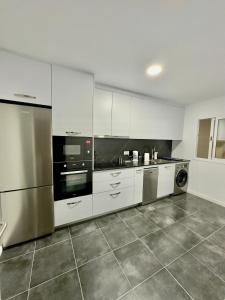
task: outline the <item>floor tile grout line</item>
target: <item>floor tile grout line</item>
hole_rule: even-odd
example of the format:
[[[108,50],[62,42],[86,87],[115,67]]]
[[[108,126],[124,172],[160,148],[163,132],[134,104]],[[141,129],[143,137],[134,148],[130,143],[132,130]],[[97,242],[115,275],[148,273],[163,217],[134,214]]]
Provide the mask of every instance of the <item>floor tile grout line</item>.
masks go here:
[[[27,300],[29,299],[30,289],[32,277],[33,271],[34,259],[35,255],[35,251],[37,242],[35,240],[34,250],[33,254],[31,267],[30,276],[28,288]]]
[[[10,258],[0,262],[0,264],[2,264],[11,260],[24,256],[28,254],[30,254],[34,252],[34,250],[27,252],[24,253]],[[7,250],[2,250],[4,251],[8,250],[6,249]]]
[[[9,297],[10,298],[6,298],[5,300],[9,300],[13,299],[18,296],[22,295],[24,293],[28,292],[28,289],[24,291]],[[0,299],[1,300],[1,297]],[[3,299],[2,298],[2,300],[3,300]]]
[[[137,288],[144,283],[153,277],[164,269],[166,268],[163,267],[161,268],[160,269],[156,271],[148,277],[141,282],[137,284],[137,285],[133,287],[128,291],[122,295],[117,298],[116,300],[119,300],[123,298],[123,297],[131,292],[134,292],[136,297],[137,297],[135,291],[136,287]]]
[[[71,269],[62,273],[51,278],[36,285],[30,288],[29,290],[32,290],[40,286],[56,279],[60,277],[65,275],[66,274],[75,270],[76,270],[76,267],[75,267]]]
[[[64,242],[68,240],[70,240],[70,236],[69,238],[61,240],[52,244],[48,245],[45,246],[38,249],[36,249],[36,245],[37,241],[33,241],[35,244],[34,249],[32,250],[19,255],[14,256],[5,260],[0,261],[0,264],[8,261],[15,258],[20,257],[33,252],[35,251],[36,252],[51,246],[53,246],[60,243]],[[8,249],[12,249],[10,248],[6,248],[5,251],[7,251]]]
[[[70,239],[72,250],[75,263],[75,265],[77,273],[78,280],[81,292],[81,296],[83,300],[84,300],[84,298],[82,286],[79,273],[78,267],[76,259],[75,251],[73,246],[72,237],[70,232],[69,230],[70,238]]]
[[[52,244],[50,244],[41,248],[37,249],[35,249],[35,252],[38,252],[44,249],[54,246],[59,244],[70,240],[70,236],[68,239],[66,239],[56,242]]]
[[[103,231],[101,230],[102,233],[105,240],[108,245],[109,249],[110,249],[112,250],[112,254],[114,257],[121,271],[128,283],[130,287],[131,290],[132,288],[132,286],[123,269],[116,256],[112,248],[108,242],[105,236]]]
[[[177,283],[184,291],[190,298],[190,299],[195,300],[189,293],[181,284],[173,275],[167,268],[165,268],[166,270]]]
[[[220,275],[216,274],[214,270],[213,270],[208,266],[201,261],[195,256],[191,253],[187,253],[189,254],[195,259],[203,266],[205,267],[218,278],[223,282],[225,283],[225,278],[224,280],[221,276],[220,278]]]

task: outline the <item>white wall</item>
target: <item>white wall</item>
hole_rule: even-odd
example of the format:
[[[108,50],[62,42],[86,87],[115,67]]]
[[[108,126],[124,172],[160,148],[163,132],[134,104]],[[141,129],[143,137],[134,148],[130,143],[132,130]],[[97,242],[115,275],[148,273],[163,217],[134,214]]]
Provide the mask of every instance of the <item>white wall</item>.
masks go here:
[[[197,138],[198,125],[198,121],[200,118],[221,117],[225,117],[225,96],[222,97],[193,104],[186,106],[185,110],[185,114],[183,136],[183,141],[173,143],[173,157],[183,158],[191,160],[190,167],[190,177],[188,190],[189,192],[200,196],[206,199],[216,202],[225,206],[225,162],[208,161],[206,160],[196,159],[195,155]]]

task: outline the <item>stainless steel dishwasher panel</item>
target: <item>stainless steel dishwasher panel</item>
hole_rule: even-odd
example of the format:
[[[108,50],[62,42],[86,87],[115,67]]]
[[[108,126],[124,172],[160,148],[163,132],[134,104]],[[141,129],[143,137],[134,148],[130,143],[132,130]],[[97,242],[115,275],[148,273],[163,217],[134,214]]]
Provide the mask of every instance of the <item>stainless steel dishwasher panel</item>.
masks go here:
[[[157,200],[157,196],[158,178],[158,167],[151,167],[147,168],[144,168],[144,174],[143,193],[143,200],[142,205],[144,205],[153,202]]]

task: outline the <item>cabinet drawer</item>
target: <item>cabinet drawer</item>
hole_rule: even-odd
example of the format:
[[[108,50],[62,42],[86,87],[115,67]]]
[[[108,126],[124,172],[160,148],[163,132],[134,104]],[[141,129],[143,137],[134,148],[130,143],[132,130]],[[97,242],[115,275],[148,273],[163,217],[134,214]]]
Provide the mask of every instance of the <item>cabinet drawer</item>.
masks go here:
[[[114,178],[109,180],[99,181],[94,181],[93,186],[93,193],[99,193],[109,191],[114,191],[119,189],[128,187],[133,185],[133,177],[128,177],[126,178],[118,179]]]
[[[120,209],[131,205],[134,204],[133,197],[133,187],[128,187],[130,188],[126,188],[115,191],[96,194],[93,195],[93,215],[97,215],[107,213],[105,212],[110,212],[114,210]]]
[[[55,201],[54,205],[55,215],[55,226],[59,226],[65,224],[70,223],[87,218],[91,217],[92,215],[92,195],[87,195],[89,196],[77,197],[59,201]]]
[[[104,171],[100,171],[94,172],[93,177],[93,181],[95,182],[100,181],[104,181],[112,179],[116,179],[116,180],[124,178],[131,177],[134,175],[134,171],[133,168],[129,168],[131,169],[115,169]]]

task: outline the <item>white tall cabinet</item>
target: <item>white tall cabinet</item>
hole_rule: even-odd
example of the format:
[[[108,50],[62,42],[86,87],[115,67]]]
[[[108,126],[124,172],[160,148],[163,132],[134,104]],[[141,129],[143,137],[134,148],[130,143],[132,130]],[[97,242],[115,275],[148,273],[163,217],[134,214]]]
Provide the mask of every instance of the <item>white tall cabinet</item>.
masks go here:
[[[0,99],[9,100],[13,101],[51,106],[51,65],[46,63],[40,62],[32,59],[17,55],[11,53],[0,49]]]
[[[85,73],[66,68],[60,66],[52,65],[52,102],[53,124],[53,135],[67,135],[88,136],[92,136],[92,126],[93,104],[94,79],[92,74]]]

